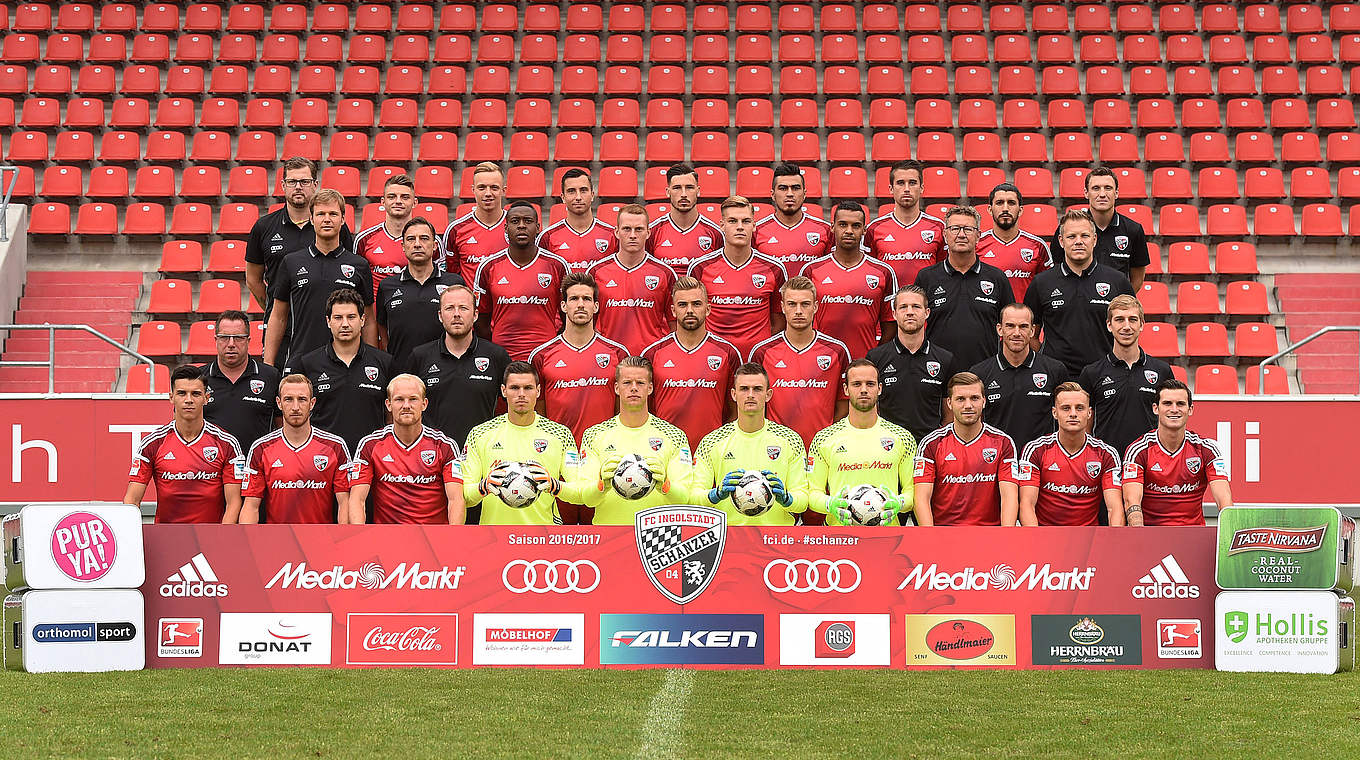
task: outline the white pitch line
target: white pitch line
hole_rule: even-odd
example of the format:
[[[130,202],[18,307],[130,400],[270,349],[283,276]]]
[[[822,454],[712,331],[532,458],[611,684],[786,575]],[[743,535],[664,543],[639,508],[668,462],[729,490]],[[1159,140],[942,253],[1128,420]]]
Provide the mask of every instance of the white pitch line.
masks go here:
[[[663,683],[650,702],[648,709],[648,717],[642,729],[643,742],[634,757],[640,760],[649,760],[653,758],[674,758],[680,756],[681,733],[689,697],[693,683],[693,670],[672,669],[667,671]]]

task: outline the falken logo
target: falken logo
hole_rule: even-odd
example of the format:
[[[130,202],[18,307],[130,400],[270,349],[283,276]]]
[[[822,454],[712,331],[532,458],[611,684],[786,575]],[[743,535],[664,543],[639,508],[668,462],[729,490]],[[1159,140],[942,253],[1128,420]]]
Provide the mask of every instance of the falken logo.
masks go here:
[[[929,565],[917,564],[898,586],[898,590],[927,588],[935,591],[956,590],[996,590],[1001,591],[1038,589],[1052,591],[1089,590],[1096,568],[1087,566],[1084,570],[1075,566],[1070,570],[1054,570],[1049,562],[1039,566],[1033,563],[1018,575],[1010,565],[1001,563],[984,572],[971,567],[952,573],[940,571],[936,562]]]
[[[438,569],[422,569],[421,563],[401,563],[389,574],[380,563],[368,562],[355,571],[338,565],[323,571],[310,570],[306,562],[284,564],[268,582],[266,588],[321,590],[352,589],[361,588],[369,590],[389,589],[436,590],[457,590],[467,567],[450,568],[444,565]]]

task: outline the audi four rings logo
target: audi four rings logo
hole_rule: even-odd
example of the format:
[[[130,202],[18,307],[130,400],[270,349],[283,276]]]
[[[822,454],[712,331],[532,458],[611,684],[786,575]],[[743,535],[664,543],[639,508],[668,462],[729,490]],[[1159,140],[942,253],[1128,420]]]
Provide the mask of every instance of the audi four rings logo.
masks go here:
[[[862,576],[858,566],[854,561],[843,559],[832,560],[822,559],[813,560],[801,559],[777,559],[767,563],[763,574],[765,584],[769,590],[777,593],[788,592],[803,593],[852,592],[860,585]],[[853,584],[849,581],[853,571]]]
[[[503,569],[502,578],[505,588],[513,593],[589,593],[599,585],[601,574],[597,565],[589,560],[529,560],[517,559],[507,564]]]

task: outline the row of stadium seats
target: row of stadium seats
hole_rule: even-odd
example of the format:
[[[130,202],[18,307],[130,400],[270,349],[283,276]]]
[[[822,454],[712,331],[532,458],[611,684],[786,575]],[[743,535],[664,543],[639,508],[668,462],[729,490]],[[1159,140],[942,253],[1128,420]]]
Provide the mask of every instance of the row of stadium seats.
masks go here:
[[[1222,3],[1169,3],[1156,9],[1134,2],[1113,7],[1101,4],[1034,4],[1029,10],[1017,3],[978,5],[949,3],[943,13],[938,5],[915,4],[902,8],[894,4],[866,3],[860,11],[849,3],[824,3],[819,10],[803,3],[781,3],[774,13],[767,4],[740,4],[734,12],[725,4],[699,3],[691,16],[683,4],[657,3],[649,11],[639,4],[609,4],[571,1],[564,10],[558,4],[530,3],[521,18],[517,4],[448,4],[436,8],[426,4],[403,4],[394,11],[389,5],[363,4],[351,10],[348,5],[327,3],[313,7],[291,3],[266,6],[258,4],[191,4],[182,11],[176,4],[152,3],[144,6],[139,17],[137,5],[116,2],[98,7],[81,3],[53,5],[29,2],[16,7],[10,24],[8,9],[0,16],[0,27],[21,31],[190,32],[390,32],[414,32],[551,33],[564,29],[569,33],[614,32],[772,32],[801,33],[896,32],[1007,33],[1118,32],[1122,34],[1162,33],[1167,34],[1198,33],[1305,34],[1360,31],[1360,11],[1354,3],[1337,3],[1326,9],[1310,4],[1293,4],[1282,12],[1278,5],[1251,3],[1240,14],[1237,5]]]

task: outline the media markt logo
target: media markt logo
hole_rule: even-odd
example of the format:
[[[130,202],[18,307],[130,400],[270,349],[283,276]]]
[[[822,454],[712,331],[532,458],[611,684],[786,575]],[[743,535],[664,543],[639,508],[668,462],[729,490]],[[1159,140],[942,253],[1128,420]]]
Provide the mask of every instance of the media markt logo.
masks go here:
[[[437,569],[422,569],[421,563],[402,563],[389,573],[379,563],[369,562],[357,569],[349,569],[339,565],[320,571],[309,569],[306,562],[284,564],[266,584],[266,588],[321,590],[353,589],[361,587],[365,589],[457,590],[467,567],[461,566],[454,568],[443,566]]]
[[[198,552],[176,572],[168,576],[166,582],[160,586],[159,592],[162,597],[180,598],[218,598],[228,596],[229,586],[221,581],[203,553]]]
[[[642,563],[652,584],[666,597],[679,604],[685,604],[696,598],[714,578],[720,562],[726,534],[726,514],[718,509],[694,506],[663,506],[639,511],[635,517],[635,536]]]
[[[1192,583],[1173,555],[1168,554],[1161,561],[1138,580],[1137,584],[1132,587],[1131,593],[1134,598],[1147,599],[1195,599],[1200,597],[1200,587]]]
[[[953,573],[940,570],[936,562],[929,565],[916,565],[898,586],[898,590],[927,588],[934,591],[955,590],[996,590],[1000,591],[1041,589],[1050,591],[1089,590],[1096,569],[1089,566],[1085,568],[1073,567],[1069,570],[1054,569],[1050,563],[1039,565],[1032,563],[1017,575],[1012,565],[1001,563],[984,572],[970,566]]]

